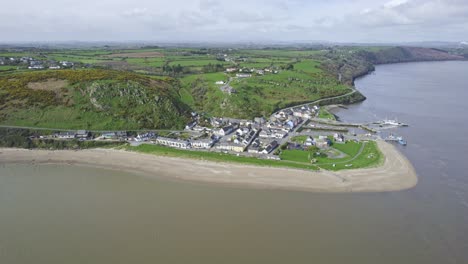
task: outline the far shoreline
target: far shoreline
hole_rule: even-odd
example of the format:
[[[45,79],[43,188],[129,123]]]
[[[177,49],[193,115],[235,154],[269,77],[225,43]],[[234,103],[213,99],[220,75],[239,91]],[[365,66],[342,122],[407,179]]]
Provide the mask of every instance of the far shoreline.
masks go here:
[[[378,192],[399,191],[409,189],[415,186],[418,180],[417,174],[408,159],[391,144],[381,141],[377,141],[381,152],[385,155],[385,160],[381,166],[372,168],[343,170],[335,172],[322,170],[315,171],[287,168],[267,167],[208,161],[152,155],[120,150],[107,149],[67,150],[37,150],[0,148],[0,164],[59,164],[75,166],[83,166],[104,169],[117,170],[154,178],[163,178],[194,182],[260,189],[274,189],[316,192],[346,193],[353,192]]]

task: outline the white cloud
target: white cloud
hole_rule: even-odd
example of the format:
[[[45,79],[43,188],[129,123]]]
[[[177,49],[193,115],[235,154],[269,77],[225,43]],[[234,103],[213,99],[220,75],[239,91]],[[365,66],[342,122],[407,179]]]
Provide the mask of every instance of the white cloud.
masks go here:
[[[317,1],[297,0],[284,1],[278,0],[242,0],[232,1],[198,0],[191,1],[181,0],[98,0],[44,0],[39,2],[31,0],[16,0],[3,3],[0,12],[0,32],[10,40],[132,40],[177,41],[202,40],[206,41],[269,40],[285,41],[315,39],[337,41],[377,41],[450,40],[468,39],[468,0],[363,0],[348,1],[342,0]]]
[[[408,0],[393,0],[388,2],[383,5],[384,8],[394,8],[405,4],[409,2]]]

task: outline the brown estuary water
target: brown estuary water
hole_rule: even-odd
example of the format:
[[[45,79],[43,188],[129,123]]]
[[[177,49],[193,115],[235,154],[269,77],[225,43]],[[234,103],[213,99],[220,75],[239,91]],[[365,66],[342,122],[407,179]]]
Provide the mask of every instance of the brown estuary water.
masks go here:
[[[379,66],[374,73],[356,81],[356,86],[368,97],[367,101],[336,112],[342,119],[348,121],[363,121],[393,118],[409,123],[410,127],[394,131],[408,139],[408,146],[399,148],[413,163],[419,175],[419,183],[415,188],[400,192],[334,194],[268,190],[259,190],[152,179],[115,171],[58,165],[4,165],[0,167],[0,264],[109,263],[386,263],[468,263],[468,122],[466,101],[468,97],[468,62],[425,62]]]

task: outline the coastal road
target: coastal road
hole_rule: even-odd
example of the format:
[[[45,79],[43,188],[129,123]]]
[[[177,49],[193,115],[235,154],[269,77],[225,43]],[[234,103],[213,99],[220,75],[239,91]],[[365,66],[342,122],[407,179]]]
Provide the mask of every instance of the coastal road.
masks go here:
[[[36,127],[22,126],[4,125],[0,125],[0,128],[8,128],[19,129],[40,130],[63,131],[69,131],[82,130],[80,129],[70,129],[50,128]],[[145,132],[188,132],[185,130],[177,130],[157,129],[144,129],[136,130],[130,129],[132,130],[127,130],[125,131]],[[104,132],[112,132],[123,131],[121,130],[92,130],[82,129],[91,132],[103,133]]]
[[[351,92],[341,95],[337,96],[324,98],[313,101],[306,103],[293,106],[281,109],[273,113],[272,115],[274,115],[279,112],[287,109],[291,109],[293,108],[305,106],[313,104],[317,104],[323,101],[328,100],[336,99],[341,98],[352,95],[353,94],[357,92],[358,91],[354,88],[350,88],[353,90]]]

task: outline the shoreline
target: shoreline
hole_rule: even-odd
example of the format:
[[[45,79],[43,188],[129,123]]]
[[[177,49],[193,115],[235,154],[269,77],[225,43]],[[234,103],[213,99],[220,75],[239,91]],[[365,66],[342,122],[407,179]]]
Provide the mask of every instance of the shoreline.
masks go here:
[[[274,189],[316,192],[383,192],[404,190],[414,187],[418,181],[416,172],[407,158],[392,145],[382,141],[377,141],[380,150],[385,157],[383,164],[373,168],[344,170],[335,172],[322,170],[318,171],[310,171],[297,169],[265,167],[189,159],[152,155],[120,150],[105,149],[69,150],[35,150],[0,148],[0,164],[61,164],[73,166],[80,166],[123,171],[153,178],[215,184],[262,189]]]

